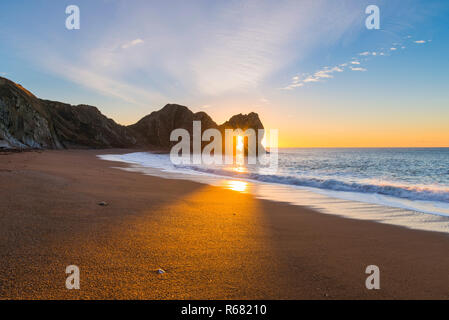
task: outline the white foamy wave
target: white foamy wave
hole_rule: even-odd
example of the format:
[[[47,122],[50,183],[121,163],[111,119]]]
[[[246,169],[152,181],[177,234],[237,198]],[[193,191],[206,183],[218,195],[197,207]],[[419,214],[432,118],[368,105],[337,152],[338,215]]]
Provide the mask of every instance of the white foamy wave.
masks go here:
[[[355,218],[405,226],[416,229],[445,232],[449,232],[449,185],[418,185],[416,177],[412,176],[414,180],[406,177],[408,183],[385,179],[374,180],[376,176],[382,177],[382,172],[376,168],[375,173],[366,174],[365,164],[357,177],[353,174],[354,168],[350,168],[352,181],[348,180],[348,175],[341,171],[349,168],[338,163],[338,168],[333,172],[334,176],[329,177],[329,163],[326,162],[319,166],[320,158],[315,156],[306,171],[302,162],[293,166],[286,162],[288,155],[283,155],[284,164],[280,165],[279,171],[272,172],[255,167],[232,167],[176,166],[171,163],[169,155],[165,154],[153,154],[145,152],[128,154],[118,155],[104,155],[98,156],[104,160],[125,162],[131,165],[121,169],[172,179],[185,179],[239,191],[230,182],[240,182],[249,189],[243,188],[243,192],[251,192],[258,198],[284,202],[310,207],[325,213],[330,213]],[[424,175],[422,181],[429,177],[428,181],[445,181],[445,176],[439,174]],[[315,176],[305,176],[305,173],[318,174]],[[444,173],[445,167],[441,164],[440,169]],[[306,158],[302,153],[301,158]],[[317,166],[321,171],[317,172]]]
[[[193,174],[198,173],[252,180],[267,183],[273,183],[329,190],[334,191],[353,192],[367,194],[376,194],[411,200],[430,201],[449,203],[449,188],[441,188],[429,186],[418,186],[402,185],[385,182],[372,182],[368,183],[358,182],[351,182],[335,179],[325,179],[313,177],[306,177],[272,174],[263,174],[252,172],[243,173],[230,170],[225,167],[183,166],[176,166],[171,163],[168,155],[164,154],[154,154],[142,152],[120,155],[104,155],[100,156],[103,160],[121,161],[155,168],[170,172],[181,172],[185,174]]]
[[[254,180],[262,182],[283,184],[290,185],[323,189],[336,191],[353,192],[376,194],[384,195],[412,200],[433,201],[449,202],[449,189],[440,188],[407,186],[384,183],[372,184],[358,183],[354,182],[350,183],[334,179],[324,179],[305,177],[298,177],[274,175],[267,175],[254,173],[242,174],[235,174],[226,170],[206,169],[195,167],[194,170],[213,174]]]

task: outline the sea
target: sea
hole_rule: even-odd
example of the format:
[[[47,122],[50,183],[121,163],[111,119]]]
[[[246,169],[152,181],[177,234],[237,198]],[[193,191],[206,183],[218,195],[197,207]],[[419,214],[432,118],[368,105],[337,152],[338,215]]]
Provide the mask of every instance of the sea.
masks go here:
[[[293,205],[306,206],[324,213],[338,215],[349,218],[375,221],[415,229],[449,233],[449,148],[279,148],[277,168],[269,168],[259,165],[250,165],[243,163],[231,165],[173,165],[168,154],[158,154],[147,152],[140,152],[118,155],[100,155],[100,159],[129,163],[125,170],[172,179],[186,179],[222,187],[241,192],[251,193],[258,198],[289,203]]]

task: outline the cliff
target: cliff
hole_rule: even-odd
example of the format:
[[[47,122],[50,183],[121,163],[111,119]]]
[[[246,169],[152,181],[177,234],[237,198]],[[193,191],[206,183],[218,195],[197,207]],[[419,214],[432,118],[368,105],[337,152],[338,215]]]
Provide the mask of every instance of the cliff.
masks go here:
[[[243,129],[252,128],[256,130],[264,128],[256,112],[246,115],[236,115],[221,125],[217,125],[210,116],[203,112],[194,113],[185,106],[174,104],[168,104],[160,110],[151,113],[132,125],[128,126],[123,126],[106,117],[95,106],[81,105],[74,106],[65,103],[39,99],[26,89],[19,85],[5,78],[0,77],[0,148],[13,149],[28,149],[32,148],[43,149],[88,148],[114,148],[151,147],[167,150],[175,143],[170,141],[170,134],[173,129],[183,128],[192,133],[192,121],[201,121],[202,131],[211,128],[215,128],[223,131],[227,128],[239,128]]]

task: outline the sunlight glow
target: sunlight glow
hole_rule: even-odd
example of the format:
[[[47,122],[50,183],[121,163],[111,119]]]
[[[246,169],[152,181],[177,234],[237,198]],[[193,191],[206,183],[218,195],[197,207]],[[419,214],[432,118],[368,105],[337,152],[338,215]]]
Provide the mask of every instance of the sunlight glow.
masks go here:
[[[237,136],[237,143],[236,147],[238,151],[243,151],[244,147],[244,143],[243,140],[244,142],[243,136],[239,136],[241,135]]]
[[[242,192],[246,191],[248,185],[249,184],[243,181],[231,180],[229,181],[227,181],[227,187],[232,190],[240,192]]]
[[[242,173],[247,173],[248,171],[246,167],[242,166],[236,166],[238,167],[234,167],[231,169],[235,172]]]
[[[266,139],[266,135],[264,135],[261,141],[261,145],[265,148],[267,148],[267,144],[265,143],[267,143]]]

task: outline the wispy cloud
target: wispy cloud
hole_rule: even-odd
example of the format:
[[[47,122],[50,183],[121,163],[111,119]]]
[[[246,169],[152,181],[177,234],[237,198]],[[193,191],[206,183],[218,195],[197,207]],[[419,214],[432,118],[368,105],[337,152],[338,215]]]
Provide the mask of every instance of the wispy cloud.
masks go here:
[[[216,35],[205,46],[198,49],[198,54],[192,57],[189,67],[193,73],[197,91],[208,95],[221,94],[232,91],[248,91],[256,88],[272,74],[299,57],[304,55],[319,43],[318,39],[323,43],[332,39],[339,38],[357,20],[352,11],[340,10],[333,11],[341,18],[330,24],[316,24],[317,19],[322,16],[323,10],[328,10],[329,4],[321,1],[309,2],[289,1],[281,2],[247,1],[244,6],[231,7],[216,18],[213,29]],[[298,30],[313,30],[306,33],[301,34],[301,42],[296,39]],[[327,75],[325,73],[307,79],[306,81],[316,81],[316,78],[323,78]],[[293,81],[293,86],[299,87],[298,83]],[[297,16],[301,11],[301,19]],[[288,49],[294,46],[295,50]]]
[[[322,69],[312,74],[304,74],[302,78],[302,79],[298,76],[293,77],[292,80],[293,80],[291,84],[281,89],[288,90],[292,90],[292,89],[304,86],[304,84],[314,82],[319,82],[324,80],[334,78],[333,73],[338,72],[343,72],[345,68],[341,65],[332,67],[325,67]]]
[[[363,71],[361,72],[367,71],[367,69],[362,67],[351,67],[349,68],[353,71]]]
[[[353,60],[340,64],[336,67],[330,68],[331,67],[326,67],[312,74],[304,74],[302,79],[298,76],[294,76],[290,84],[282,88],[286,90],[291,90],[295,88],[302,87],[308,83],[319,82],[323,82],[324,80],[334,78],[333,73],[336,72],[343,72],[344,70],[348,70],[362,72],[366,72],[368,68],[361,66],[361,61],[366,61],[370,59],[370,57],[385,56],[389,56],[395,51],[399,48],[406,49],[406,46],[402,43],[394,42],[390,48],[386,50],[383,47],[375,51],[364,51],[357,54],[362,57],[358,60],[354,60],[357,58],[352,58]],[[432,41],[430,40],[416,40],[418,41],[413,41],[414,43],[421,44]],[[406,36],[405,39],[410,43],[412,36]]]
[[[99,17],[98,27],[93,30],[81,29],[78,33],[65,30],[55,31],[52,37],[59,39],[53,43],[30,37],[28,32],[21,37],[23,44],[33,40],[33,52],[26,53],[27,58],[45,71],[89,89],[93,92],[118,99],[114,103],[125,107],[146,106],[153,108],[167,101],[196,101],[198,106],[219,105],[215,102],[225,97],[243,95],[259,97],[269,88],[279,88],[278,76],[284,77],[292,65],[300,65],[318,49],[327,50],[347,40],[348,31],[352,36],[364,29],[360,27],[361,15],[357,1],[349,2],[344,6],[334,1],[307,1],[287,0],[279,2],[249,0],[245,1],[191,2],[178,1],[176,6],[139,1],[138,5],[130,6],[121,1],[111,2],[110,10],[115,12],[114,23],[108,24],[107,18]],[[291,74],[284,89],[289,90],[329,81],[338,77],[339,73],[366,70],[366,59],[385,54],[390,51],[366,51],[340,62],[344,62],[310,70],[308,74],[297,72]],[[84,32],[82,38],[76,36]],[[91,32],[93,36],[84,36]]]
[[[60,37],[56,43],[45,43],[25,36],[21,37],[34,42],[33,46],[38,52],[29,53],[28,58],[47,71],[108,97],[114,97],[131,104],[157,106],[160,101],[193,99],[214,104],[212,97],[219,99],[225,96],[259,94],[268,86],[272,86],[272,77],[291,64],[306,57],[318,47],[332,46],[357,25],[360,19],[356,3],[351,3],[346,6],[326,1],[308,1],[286,0],[280,2],[248,0],[240,1],[202,2],[187,3],[180,1],[172,8],[163,3],[153,4],[140,0],[138,5],[129,6],[120,1],[111,3],[110,9],[116,13],[114,24],[108,24],[103,16],[99,17],[98,26],[89,37],[84,36],[76,45],[67,38],[77,35],[63,30],[54,32]],[[312,75],[307,81],[317,81],[331,77],[335,71],[323,70]],[[293,87],[304,86],[298,77]],[[90,32],[82,28],[78,33]],[[324,19],[327,23],[316,23]]]
[[[301,82],[297,83],[293,83],[289,85],[286,87],[285,87],[281,89],[287,90],[291,90],[295,88],[303,87],[304,86],[304,82]]]
[[[125,102],[139,106],[146,106],[152,101],[167,101],[167,98],[154,90],[141,88],[132,85],[124,81],[116,79],[96,70],[91,70],[90,65],[78,64],[68,64],[58,56],[52,56],[50,52],[46,57],[51,56],[51,58],[42,62],[52,72],[84,87],[98,92],[104,95],[117,98]]]
[[[136,39],[122,45],[121,47],[122,49],[126,49],[137,45],[140,44],[144,43],[144,40],[143,40],[139,38]]]
[[[312,74],[303,74],[302,77],[298,76],[294,76],[291,83],[282,89],[286,90],[290,90],[301,87],[308,83],[321,82],[330,79],[334,78],[334,73],[339,73],[343,72],[347,69],[354,71],[366,71],[366,68],[358,67],[354,67],[351,65],[360,65],[359,61],[354,60],[352,61],[346,62],[333,67],[329,67],[327,66],[319,70]]]

